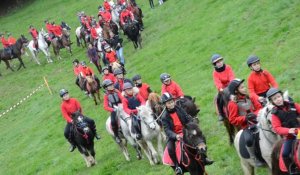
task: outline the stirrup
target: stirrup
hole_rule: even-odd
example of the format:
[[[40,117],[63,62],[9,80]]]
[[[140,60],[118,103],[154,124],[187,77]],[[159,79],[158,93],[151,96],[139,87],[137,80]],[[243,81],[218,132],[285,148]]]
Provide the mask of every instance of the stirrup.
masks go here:
[[[178,167],[175,168],[175,171],[176,175],[182,175],[183,173],[182,169],[178,166]]]

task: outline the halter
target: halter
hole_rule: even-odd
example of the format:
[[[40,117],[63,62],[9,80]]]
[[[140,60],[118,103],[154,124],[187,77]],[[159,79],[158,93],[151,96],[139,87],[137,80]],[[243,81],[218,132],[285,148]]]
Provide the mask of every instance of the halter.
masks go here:
[[[89,144],[88,135],[87,133],[82,133],[78,130],[79,126],[78,128],[76,124],[73,124],[74,127],[76,132],[80,134],[83,138],[87,140],[87,141]],[[88,128],[90,129],[89,126]]]

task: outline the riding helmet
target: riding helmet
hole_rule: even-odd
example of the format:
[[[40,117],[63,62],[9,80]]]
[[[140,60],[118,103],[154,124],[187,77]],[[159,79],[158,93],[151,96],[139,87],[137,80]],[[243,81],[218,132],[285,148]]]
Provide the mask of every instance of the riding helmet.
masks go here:
[[[114,73],[114,75],[124,74],[122,73],[124,72],[120,69],[115,69],[113,73]]]
[[[134,88],[133,87],[131,83],[127,82],[125,84],[124,82],[123,89],[123,90],[130,89]]]
[[[240,80],[242,79],[236,79],[232,80],[229,84],[228,87],[230,94],[235,94],[235,92],[240,85],[241,84],[244,82],[244,79]]]
[[[78,59],[74,59],[72,63],[75,63],[79,64],[79,60]]]
[[[102,83],[102,85],[104,89],[111,85],[113,85],[113,82],[109,79],[105,79]]]
[[[105,45],[104,49],[107,50],[105,49],[110,49],[111,48],[108,44],[106,45]]]
[[[168,101],[172,100],[173,98],[171,94],[167,92],[165,92],[161,97],[161,101],[162,103],[166,103]]]
[[[136,81],[141,79],[141,76],[139,74],[135,75],[132,79],[132,81]]]
[[[60,97],[62,97],[69,92],[67,91],[69,90],[63,89],[61,89],[59,93]]]
[[[86,62],[85,61],[81,61],[80,63],[82,66],[86,66]]]
[[[102,69],[102,72],[106,71],[104,70],[109,70],[108,66],[104,66]]]
[[[257,57],[258,56],[252,55],[248,57],[247,62],[248,67],[251,67],[252,64],[257,62],[261,60]]]
[[[223,59],[223,57],[219,54],[213,54],[211,58],[211,63],[214,64],[218,61]]]
[[[160,79],[163,84],[165,81],[172,79],[171,78],[171,76],[170,75],[166,73],[162,73],[160,76]]]
[[[282,95],[282,93],[279,89],[275,88],[271,88],[267,91],[266,96],[270,101],[270,98],[274,95],[278,93],[281,93]]]

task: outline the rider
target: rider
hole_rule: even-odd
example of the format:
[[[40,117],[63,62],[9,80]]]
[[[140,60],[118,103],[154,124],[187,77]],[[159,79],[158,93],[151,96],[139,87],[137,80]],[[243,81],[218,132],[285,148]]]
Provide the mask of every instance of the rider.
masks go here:
[[[113,63],[118,61],[117,56],[115,51],[111,49],[110,45],[106,45],[104,48],[106,53],[105,52],[105,57],[108,61],[109,63],[109,67],[112,71],[112,65]]]
[[[82,68],[81,69],[82,76],[85,78],[87,76],[92,76],[94,78],[98,85],[98,89],[100,89],[100,82],[98,78],[94,73],[94,72],[91,68],[87,66],[85,61],[82,61],[81,64]],[[84,82],[84,87],[86,87],[86,82],[87,84],[86,78]]]
[[[56,25],[55,22],[52,22],[53,28],[53,32],[56,38],[57,38],[61,45],[63,45],[61,40],[62,36],[62,27],[60,25]]]
[[[128,82],[127,81],[124,85],[123,89],[125,93],[124,92],[124,97],[122,101],[124,111],[131,116],[132,122],[132,130],[136,135],[136,139],[139,140],[142,138],[140,126],[140,122],[138,119],[138,112],[136,108],[142,105],[145,105],[145,101],[143,97],[137,92],[134,92],[132,84]]]
[[[111,7],[109,3],[109,2],[106,1],[108,0],[104,0],[103,5],[104,9],[108,12],[110,13],[111,11]]]
[[[0,34],[0,35],[2,46],[3,44],[4,51],[12,57],[13,57],[12,53],[12,49],[10,47],[8,40],[6,40],[3,33]]]
[[[166,73],[162,73],[160,76],[160,79],[162,83],[161,92],[161,94],[164,94],[166,92],[170,93],[175,100],[179,99],[180,98],[184,98],[184,94],[181,89],[180,87],[175,81],[171,80],[171,76],[170,75]]]
[[[110,112],[111,114],[111,126],[115,137],[115,141],[118,143],[122,142],[121,141],[120,137],[118,135],[118,121],[116,111],[118,110],[113,107],[117,106],[122,103],[123,96],[121,94],[118,90],[114,88],[113,83],[110,79],[105,79],[102,84],[104,89],[106,90],[105,92],[103,105],[105,110]]]
[[[150,87],[147,83],[142,83],[142,79],[140,75],[138,74],[136,75],[132,78],[132,80],[133,82],[138,89],[139,87],[139,94],[143,97],[145,101],[148,99],[149,93],[153,92],[152,91]]]
[[[90,62],[94,64],[96,67],[99,73],[100,75],[101,73],[101,64],[99,62],[99,55],[98,55],[96,47],[94,46],[90,43],[89,43],[87,52],[87,56],[89,57]]]
[[[109,68],[106,66],[102,68],[102,71],[103,75],[102,80],[108,79],[112,81],[114,85],[116,82],[117,81],[115,76],[113,76],[115,75],[109,72]]]
[[[7,40],[9,44],[9,46],[11,46],[15,44],[16,43],[16,39],[10,34],[12,33],[7,33],[8,39]]]
[[[80,85],[79,84],[79,77],[82,67],[79,63],[79,60],[78,59],[74,59],[73,64],[73,68],[74,74],[76,77],[76,79],[75,84],[82,90],[83,90],[85,89],[81,89]]]
[[[129,18],[133,23],[134,19],[134,16],[132,12],[128,10],[127,10],[125,6],[122,6],[122,11],[120,15],[120,21],[121,25],[123,28],[124,30],[124,25],[128,22]]]
[[[43,21],[45,22],[47,31],[48,31],[49,37],[50,42],[54,37],[53,29],[54,31],[54,29],[52,24],[47,20]]]
[[[38,43],[38,32],[31,24],[29,27],[29,32],[31,35],[33,39],[35,49],[38,51],[39,50]]]
[[[181,140],[182,138],[183,129],[183,125],[184,125],[190,122],[191,118],[184,110],[184,109],[176,105],[174,99],[170,93],[167,92],[162,94],[161,98],[161,102],[165,105],[166,109],[162,116],[162,121],[163,127],[168,138],[167,147],[169,155],[173,162],[175,166],[175,169],[176,175],[183,174],[183,172],[179,165],[179,163],[176,156],[175,149],[175,142]],[[206,156],[205,158],[204,156],[203,161],[205,165],[209,165],[213,163],[213,161],[209,160]]]
[[[90,30],[91,34],[92,42],[91,42],[93,46],[96,46],[96,44],[98,40],[99,36],[97,32],[97,28],[95,24],[93,24],[91,28],[91,32]]]
[[[222,56],[218,54],[214,54],[211,58],[211,62],[214,67],[213,76],[214,82],[216,87],[218,91],[217,100],[216,99],[217,105],[217,109],[219,116],[219,121],[223,121],[223,117],[225,116],[223,108],[224,107],[224,103],[222,99],[222,95],[223,91],[234,78],[234,73],[230,66],[224,63],[224,60]]]
[[[124,68],[125,65],[125,59],[123,55],[123,48],[122,44],[123,40],[119,35],[116,35],[112,32],[110,32],[110,39],[107,40],[107,41],[110,45],[116,52],[118,59],[120,63]]]
[[[254,97],[254,99],[259,101],[260,103],[264,104],[267,91],[272,87],[277,88],[278,88],[278,85],[271,73],[270,73],[266,70],[261,69],[260,59],[257,56],[253,55],[248,57],[247,63],[249,67],[252,71],[249,76],[248,79],[248,89],[251,97]]]
[[[68,140],[71,145],[70,149],[68,150],[71,152],[73,152],[76,147],[71,133],[71,128],[73,120],[72,119],[71,114],[77,111],[80,111],[82,114],[82,109],[80,104],[77,99],[73,98],[70,98],[68,91],[69,90],[63,89],[61,89],[59,93],[59,94],[63,101],[62,100],[61,107],[61,111],[63,116],[67,122],[64,133],[65,138]],[[96,130],[96,126],[94,120],[87,117],[85,117],[85,120],[88,124],[92,130],[97,140],[101,139],[100,138],[97,133]]]
[[[109,11],[105,10],[102,8],[100,8],[98,15],[98,17],[101,16],[103,20],[103,22],[107,23],[108,25],[112,19],[111,13]]]
[[[255,124],[257,123],[257,113],[262,107],[260,103],[252,98],[248,96],[246,88],[244,84],[244,80],[237,79],[233,79],[230,83],[229,82],[228,89],[231,95],[230,100],[227,107],[228,108],[229,122],[233,125],[239,128],[244,129],[244,136],[246,144],[246,147],[249,153],[250,157],[251,158],[255,160],[255,164],[258,168],[259,167],[264,165],[264,163],[262,162],[256,157],[255,152],[255,147],[254,138],[257,136],[254,134],[258,134],[257,129]]]
[[[120,91],[124,90],[123,89],[124,84],[128,82],[132,84],[134,83],[130,82],[132,81],[126,78],[124,78],[124,74],[122,70],[120,69],[115,69],[117,70],[113,70],[115,71],[113,72],[115,76],[117,79],[116,83],[115,83],[114,87]]]
[[[279,89],[275,88],[271,88],[267,91],[266,96],[269,100],[274,106],[272,110],[272,126],[275,132],[276,133],[284,137],[284,139],[282,155],[284,162],[287,168],[291,165],[292,161],[289,156],[292,150],[293,143],[295,142],[297,133],[300,132],[300,124],[298,120],[300,112],[300,105],[297,103],[292,102],[294,101],[284,101],[282,93]]]

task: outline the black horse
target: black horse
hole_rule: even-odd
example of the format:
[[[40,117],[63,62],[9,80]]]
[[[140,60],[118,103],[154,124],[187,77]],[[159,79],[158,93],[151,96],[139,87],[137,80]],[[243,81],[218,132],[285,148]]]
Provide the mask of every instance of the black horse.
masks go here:
[[[72,114],[73,123],[72,128],[72,132],[75,144],[79,151],[83,156],[86,162],[87,168],[96,164],[94,146],[94,138],[95,136],[92,130],[89,126],[87,122],[85,121],[85,117],[78,111]]]
[[[28,41],[22,34],[21,37],[17,40],[15,44],[11,46],[11,51],[12,56],[4,50],[2,48],[0,51],[0,60],[3,60],[5,62],[7,70],[8,69],[12,69],[10,70],[14,71],[12,67],[10,65],[9,60],[12,60],[14,58],[18,58],[20,64],[18,68],[18,70],[23,66],[25,68],[26,68],[23,62],[21,57],[22,53],[22,50],[24,46],[24,44],[28,43]]]
[[[181,141],[182,149],[182,157],[180,165],[184,172],[188,172],[192,175],[201,175],[206,174],[204,161],[206,158],[206,141],[205,137],[197,124],[193,122],[190,122],[184,126],[183,133],[183,140]]]
[[[130,20],[127,21],[129,22],[125,24],[124,29],[125,33],[128,37],[133,43],[135,49],[136,49],[140,46],[141,49],[142,47],[142,43],[141,45],[142,40],[140,32],[139,24]]]
[[[190,96],[184,96],[184,98],[181,98],[176,101],[176,105],[180,106],[181,107],[185,110],[187,114],[191,116],[196,123],[199,123],[197,116],[197,115],[200,111],[199,107],[195,104],[195,98],[193,98]]]

